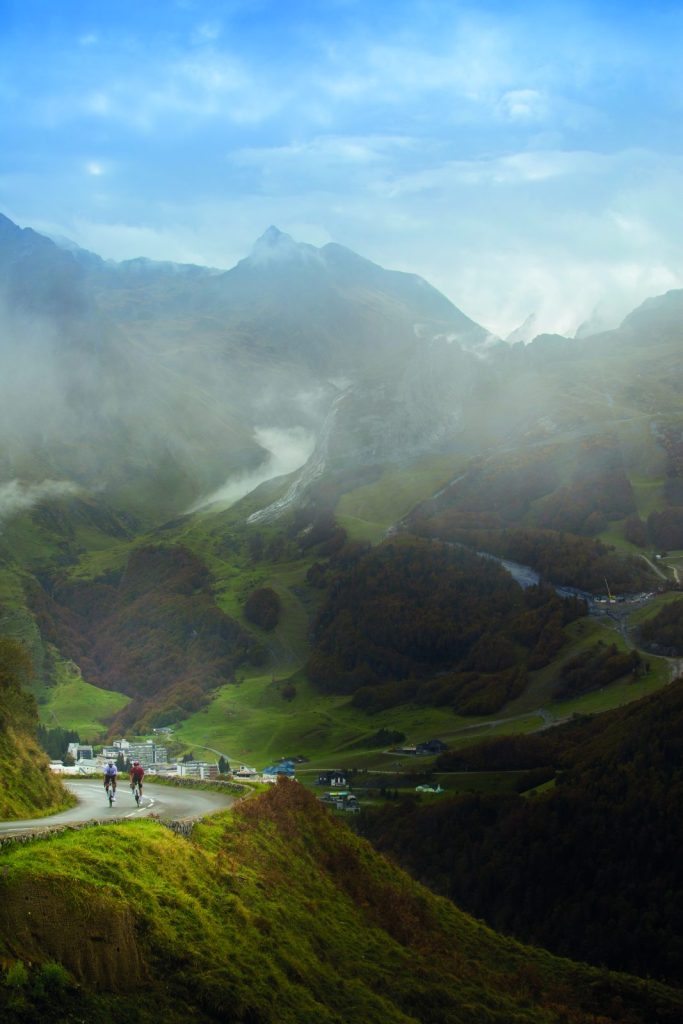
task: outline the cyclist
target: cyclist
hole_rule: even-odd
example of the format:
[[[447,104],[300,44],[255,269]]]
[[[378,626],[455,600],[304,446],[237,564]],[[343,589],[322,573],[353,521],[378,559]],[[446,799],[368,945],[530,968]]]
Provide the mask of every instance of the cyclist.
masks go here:
[[[110,782],[111,782],[113,793],[112,799],[115,799],[117,780],[117,768],[113,760],[110,759],[104,770],[104,787],[106,791]]]
[[[138,760],[134,760],[130,772],[130,782],[131,790],[134,790],[135,784],[137,783],[139,787],[140,795],[142,798],[143,787],[144,769]]]

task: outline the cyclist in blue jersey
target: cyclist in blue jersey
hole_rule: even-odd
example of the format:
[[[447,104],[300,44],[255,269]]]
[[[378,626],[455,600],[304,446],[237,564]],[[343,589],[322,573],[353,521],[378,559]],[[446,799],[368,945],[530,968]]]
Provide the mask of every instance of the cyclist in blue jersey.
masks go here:
[[[117,768],[113,760],[110,759],[104,770],[104,785],[105,791],[108,791],[109,784],[111,783],[113,792],[112,801],[115,800],[116,787],[117,783]]]

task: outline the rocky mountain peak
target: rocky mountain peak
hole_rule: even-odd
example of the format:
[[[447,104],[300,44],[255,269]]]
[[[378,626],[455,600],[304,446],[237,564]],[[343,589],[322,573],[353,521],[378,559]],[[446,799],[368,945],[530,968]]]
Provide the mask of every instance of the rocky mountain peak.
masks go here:
[[[298,243],[288,234],[279,230],[276,226],[271,225],[256,241],[248,257],[248,262],[253,265],[309,260],[312,258],[319,259],[319,251],[314,247],[304,243]]]

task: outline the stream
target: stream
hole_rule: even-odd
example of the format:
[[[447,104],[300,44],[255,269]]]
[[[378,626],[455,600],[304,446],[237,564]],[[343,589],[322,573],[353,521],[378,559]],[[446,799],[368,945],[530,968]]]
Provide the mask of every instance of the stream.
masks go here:
[[[479,556],[495,561],[502,565],[518,584],[524,589],[537,585],[540,580],[540,574],[528,566],[482,551],[476,551]],[[585,600],[592,611],[595,600],[594,594],[576,588],[551,584],[556,592],[563,597],[577,597]]]

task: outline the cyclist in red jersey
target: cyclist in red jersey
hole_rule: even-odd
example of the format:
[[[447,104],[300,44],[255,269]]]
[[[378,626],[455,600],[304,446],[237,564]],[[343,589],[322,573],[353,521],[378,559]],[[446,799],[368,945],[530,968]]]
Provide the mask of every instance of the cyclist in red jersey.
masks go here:
[[[144,769],[138,760],[135,760],[130,770],[130,782],[131,790],[134,789],[136,782],[139,786],[140,796],[142,796],[143,787]]]

